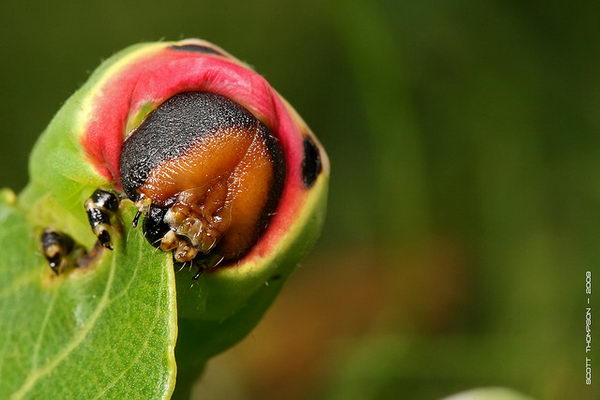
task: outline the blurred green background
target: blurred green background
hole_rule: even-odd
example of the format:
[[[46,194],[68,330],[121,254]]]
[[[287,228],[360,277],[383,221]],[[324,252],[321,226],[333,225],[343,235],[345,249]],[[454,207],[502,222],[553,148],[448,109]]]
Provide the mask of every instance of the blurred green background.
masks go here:
[[[27,153],[52,116],[102,59],[131,43],[198,36],[214,42],[256,67],[297,109],[326,146],[333,167],[328,217],[321,241],[289,281],[279,299],[256,330],[238,346],[214,360],[197,389],[198,398],[233,399],[432,399],[477,386],[506,386],[541,399],[599,399],[598,387],[584,386],[584,271],[600,271],[600,184],[600,9],[592,2],[502,1],[321,1],[285,2],[273,0],[208,2],[175,0],[155,4],[128,1],[78,2],[35,2],[3,0],[0,6],[1,51],[0,95],[0,185],[21,189],[26,181]]]

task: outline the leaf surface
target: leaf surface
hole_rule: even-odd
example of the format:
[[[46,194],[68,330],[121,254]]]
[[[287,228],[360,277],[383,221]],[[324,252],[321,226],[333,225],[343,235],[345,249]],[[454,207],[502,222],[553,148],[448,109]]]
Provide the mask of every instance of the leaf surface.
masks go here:
[[[0,286],[0,398],[15,399],[43,399],[47,398],[74,399],[147,399],[169,398],[174,388],[176,370],[174,352],[177,330],[174,273],[168,254],[149,249],[140,229],[133,229],[123,222],[124,234],[115,236],[114,252],[105,251],[90,265],[59,276],[53,275],[39,249],[38,238],[39,232],[27,222],[24,214],[11,204],[12,193],[4,192],[0,197]],[[131,221],[133,208],[129,205],[122,213],[124,221]]]

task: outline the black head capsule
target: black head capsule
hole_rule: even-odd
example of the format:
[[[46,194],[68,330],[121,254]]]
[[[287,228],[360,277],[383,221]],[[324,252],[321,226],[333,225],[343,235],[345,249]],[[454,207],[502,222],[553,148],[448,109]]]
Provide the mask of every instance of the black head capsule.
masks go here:
[[[72,251],[75,245],[73,239],[69,236],[63,233],[50,228],[47,228],[41,235],[40,239],[43,253],[48,262],[50,267],[56,275],[62,269],[63,269],[66,264],[66,258]]]

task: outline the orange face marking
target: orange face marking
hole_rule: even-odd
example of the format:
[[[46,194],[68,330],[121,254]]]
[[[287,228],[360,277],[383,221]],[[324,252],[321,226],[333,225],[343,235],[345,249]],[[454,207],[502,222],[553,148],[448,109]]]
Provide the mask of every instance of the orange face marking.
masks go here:
[[[242,256],[256,240],[261,230],[274,179],[274,164],[267,142],[268,138],[264,131],[257,129],[246,129],[239,127],[229,127],[201,137],[191,145],[185,153],[174,159],[166,160],[151,170],[146,181],[138,190],[155,204],[162,206],[172,206],[167,216],[169,224],[180,234],[189,238],[192,244],[202,252],[207,252],[213,249],[227,260]]]

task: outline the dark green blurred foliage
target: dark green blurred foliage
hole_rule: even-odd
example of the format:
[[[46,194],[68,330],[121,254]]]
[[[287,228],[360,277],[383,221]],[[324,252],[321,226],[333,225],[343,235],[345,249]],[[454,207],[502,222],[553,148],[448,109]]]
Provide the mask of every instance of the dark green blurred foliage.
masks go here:
[[[592,2],[491,1],[483,2],[392,1],[216,2],[175,1],[142,5],[127,1],[91,2],[32,2],[5,0],[0,4],[1,62],[0,67],[1,185],[21,189],[26,181],[26,159],[31,146],[62,102],[79,86],[103,58],[134,42],[199,36],[212,41],[252,64],[295,106],[327,147],[333,165],[329,214],[321,242],[257,332],[229,356],[237,366],[237,378],[204,388],[216,398],[234,385],[240,398],[290,398],[373,399],[394,398],[431,399],[476,386],[501,385],[544,399],[583,399],[598,396],[598,388],[584,386],[584,270],[599,271],[600,171],[600,9]],[[311,328],[305,339],[277,344],[277,335],[300,336]],[[270,360],[284,360],[272,365],[264,361],[266,349],[276,353]]]

